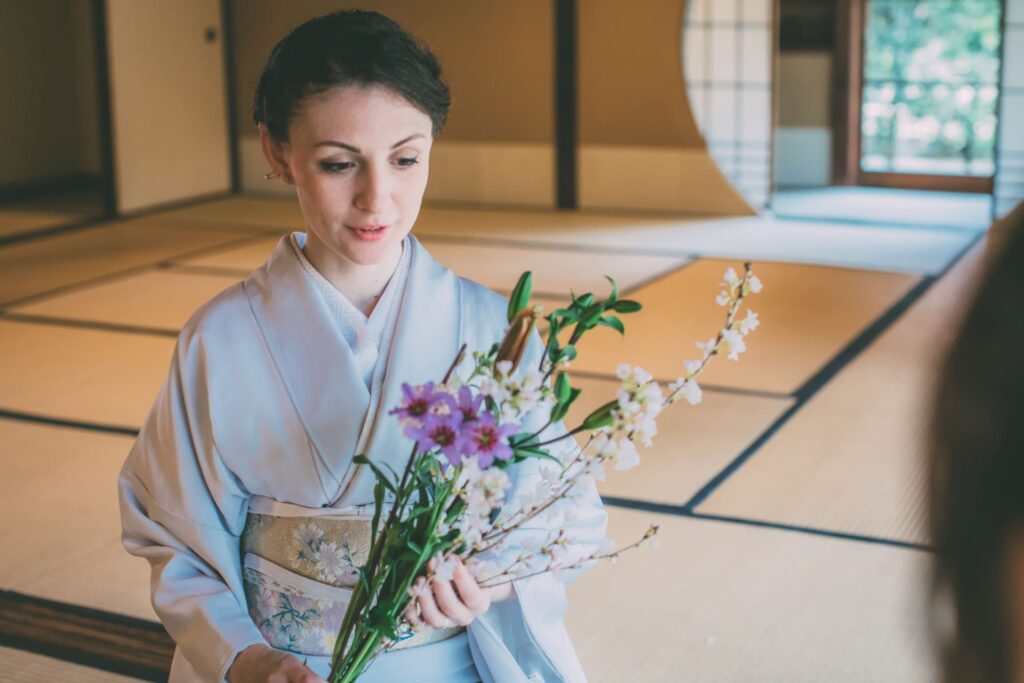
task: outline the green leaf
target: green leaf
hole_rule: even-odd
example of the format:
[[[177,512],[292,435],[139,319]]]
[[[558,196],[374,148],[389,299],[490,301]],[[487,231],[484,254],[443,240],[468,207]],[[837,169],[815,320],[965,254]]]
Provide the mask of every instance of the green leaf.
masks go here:
[[[606,302],[610,304],[613,303],[617,300],[618,294],[617,284],[614,279],[606,275],[605,278],[610,282],[611,286],[611,293]]]
[[[606,326],[615,329],[623,336],[625,332],[624,326],[620,319],[614,316],[603,316],[600,320],[598,324],[602,326]]]
[[[575,345],[569,344],[560,349],[556,362],[567,361],[572,361],[576,359],[577,355],[577,350]]]
[[[560,372],[557,376],[554,385],[554,391],[556,399],[559,403],[563,403],[568,399],[571,389],[571,387],[568,375],[564,372]]]
[[[507,314],[508,322],[510,322],[525,308],[529,301],[532,290],[532,272],[526,271],[520,277],[511,294],[509,301]]]
[[[380,483],[386,488],[394,494],[397,494],[395,485],[381,469],[376,464],[372,462],[364,455],[358,455],[353,458],[353,462],[370,467]]]
[[[587,293],[577,298],[573,295],[573,303],[579,307],[584,308],[591,305],[594,301],[595,297],[592,293]]]
[[[546,459],[561,464],[561,462],[547,451],[539,448],[520,448],[514,450],[515,459],[520,462],[532,458]]]
[[[611,307],[612,310],[616,312],[625,314],[638,312],[642,309],[642,305],[636,301],[624,299],[616,302]]]
[[[585,329],[589,329],[595,326],[598,322],[604,311],[604,306],[600,303],[595,303],[587,307],[580,316],[580,323]]]
[[[582,390],[578,388],[572,388],[566,404],[567,407],[571,406],[580,394],[581,394]]]
[[[582,425],[585,430],[595,430],[612,424],[613,420],[612,412],[618,407],[618,401],[611,401],[596,409],[589,415],[585,419]]]
[[[384,493],[384,488],[379,480],[374,487],[374,494],[375,508],[371,526],[371,539],[376,539],[378,532],[383,503]]]

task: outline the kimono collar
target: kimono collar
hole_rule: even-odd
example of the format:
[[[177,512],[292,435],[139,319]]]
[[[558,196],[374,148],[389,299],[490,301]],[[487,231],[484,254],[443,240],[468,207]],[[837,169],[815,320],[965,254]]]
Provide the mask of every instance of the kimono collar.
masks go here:
[[[373,402],[349,348],[325,302],[305,272],[285,235],[266,263],[243,283],[254,315],[321,466],[334,482],[322,481],[326,488],[335,488],[341,500],[329,495],[327,502],[362,504],[372,501],[373,477],[351,463],[358,445],[363,445],[366,456],[401,470],[412,447],[397,420],[386,413],[401,401],[401,384],[440,380],[457,353],[461,338],[461,307],[459,282],[452,272],[437,263],[411,234],[405,246],[410,252],[411,263],[404,292],[395,294],[401,296],[390,353],[386,360],[387,364],[378,399]]]

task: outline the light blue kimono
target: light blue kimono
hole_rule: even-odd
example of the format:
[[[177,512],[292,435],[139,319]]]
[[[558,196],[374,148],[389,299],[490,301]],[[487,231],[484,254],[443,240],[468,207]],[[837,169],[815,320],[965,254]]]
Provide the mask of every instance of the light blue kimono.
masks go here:
[[[411,448],[397,421],[385,413],[401,401],[400,384],[440,380],[463,343],[483,351],[499,340],[507,324],[503,297],[440,266],[411,235],[405,245],[412,257],[391,343],[381,381],[368,389],[349,346],[285,237],[264,266],[202,307],[185,326],[179,338],[168,377],[123,468],[119,481],[124,543],[129,552],[147,558],[152,566],[152,601],[155,609],[177,645],[170,682],[221,681],[236,654],[251,644],[266,642],[247,612],[238,543],[253,496],[310,508],[348,508],[372,503],[373,473],[351,461],[358,452],[401,471]],[[547,574],[516,582],[514,599],[495,604],[468,628],[468,646],[483,683],[577,682],[586,680],[562,621],[567,604],[563,583],[577,573],[556,579]],[[607,516],[593,487],[577,500],[571,535],[587,551],[603,539]],[[532,487],[538,475],[532,460],[513,469],[513,489]],[[419,648],[384,655],[377,672]],[[542,349],[534,338],[523,363],[538,363]],[[398,683],[419,681],[416,669],[391,680]],[[536,414],[524,428],[539,428],[546,416]],[[521,530],[521,534],[546,533],[544,529]],[[323,662],[313,667],[324,676]]]

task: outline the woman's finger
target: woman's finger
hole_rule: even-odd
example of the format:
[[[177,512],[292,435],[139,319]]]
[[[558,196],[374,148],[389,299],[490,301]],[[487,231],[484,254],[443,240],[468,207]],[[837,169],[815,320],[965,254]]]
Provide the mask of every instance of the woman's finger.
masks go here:
[[[471,623],[475,617],[474,613],[464,604],[456,593],[452,582],[435,579],[432,584],[435,600],[443,614],[459,625],[465,626]]]
[[[455,587],[462,602],[477,616],[486,612],[490,605],[489,594],[477,584],[476,580],[461,561],[456,567],[453,578]]]
[[[429,589],[419,594],[418,598],[421,618],[426,624],[434,628],[442,628],[452,625],[450,621],[441,611],[435,601],[434,594]]]

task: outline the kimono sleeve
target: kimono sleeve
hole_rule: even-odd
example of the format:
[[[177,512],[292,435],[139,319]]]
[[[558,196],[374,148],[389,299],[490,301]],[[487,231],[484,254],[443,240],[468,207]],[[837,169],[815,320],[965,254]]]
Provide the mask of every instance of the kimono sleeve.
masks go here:
[[[222,681],[238,652],[253,644],[266,642],[247,612],[240,564],[239,537],[244,526],[249,497],[237,477],[224,464],[214,443],[201,340],[182,337],[178,342],[168,376],[121,471],[118,481],[124,544],[129,553],[146,558],[151,564],[151,595],[153,607],[182,654],[205,681]]]

